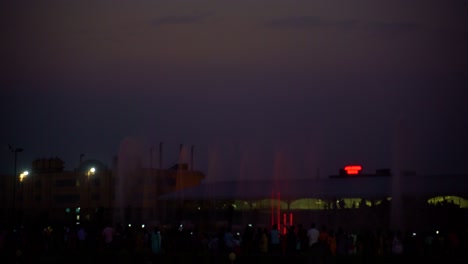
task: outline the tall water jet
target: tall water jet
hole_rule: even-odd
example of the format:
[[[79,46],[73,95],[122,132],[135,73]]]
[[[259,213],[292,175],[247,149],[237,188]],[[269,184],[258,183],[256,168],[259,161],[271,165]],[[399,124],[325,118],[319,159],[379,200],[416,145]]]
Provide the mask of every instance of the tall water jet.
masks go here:
[[[393,161],[391,194],[392,195],[390,217],[390,227],[394,230],[403,230],[405,226],[403,207],[402,179],[405,175],[405,171],[407,171],[409,167],[409,160],[411,153],[409,138],[409,131],[408,126],[405,120],[399,120],[396,125],[394,132],[393,153]]]
[[[159,147],[159,169],[162,170],[163,168],[163,142],[160,142]]]
[[[194,169],[194,147],[192,144],[191,148],[190,161],[190,170],[193,171]]]
[[[114,208],[117,209],[113,219],[114,223],[123,223],[132,218],[132,209],[141,206],[138,199],[132,196],[136,191],[132,188],[142,168],[142,146],[137,140],[131,137],[125,137],[122,141],[119,147],[116,168],[117,175],[116,176],[115,201]]]

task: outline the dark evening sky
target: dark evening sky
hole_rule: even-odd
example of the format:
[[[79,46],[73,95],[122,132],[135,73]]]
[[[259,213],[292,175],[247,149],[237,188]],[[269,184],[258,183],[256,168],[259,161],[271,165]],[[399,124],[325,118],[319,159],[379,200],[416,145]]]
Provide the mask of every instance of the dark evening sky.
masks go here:
[[[7,144],[26,149],[18,157],[18,170],[29,168],[35,158],[63,158],[67,171],[78,166],[80,153],[109,165],[127,137],[139,142],[143,160],[148,165],[152,145],[156,164],[159,142],[164,142],[164,166],[168,167],[176,163],[179,144],[195,147],[194,165],[211,179],[225,179],[283,177],[315,177],[319,168],[321,177],[336,173],[340,167],[352,163],[362,164],[364,171],[401,166],[422,173],[468,173],[468,0],[403,0],[379,1],[365,0],[281,1],[270,0],[240,1],[208,0],[204,1],[154,0],[60,0],[26,1],[0,1],[0,58],[1,134],[0,173],[13,174],[14,157]]]

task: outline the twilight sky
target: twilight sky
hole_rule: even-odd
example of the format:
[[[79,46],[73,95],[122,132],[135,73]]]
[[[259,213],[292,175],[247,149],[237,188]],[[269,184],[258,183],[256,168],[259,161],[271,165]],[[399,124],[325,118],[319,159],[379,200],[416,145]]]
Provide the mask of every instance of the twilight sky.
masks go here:
[[[8,150],[8,144],[26,149],[18,157],[18,170],[30,168],[33,159],[56,157],[63,158],[67,171],[78,167],[80,153],[91,159],[98,159],[111,166],[113,156],[126,151],[120,147],[127,142],[137,142],[144,162],[149,166],[151,147],[156,165],[159,141],[164,143],[163,166],[168,167],[177,162],[179,144],[184,144],[187,151],[195,145],[194,166],[212,180],[281,177],[327,177],[346,164],[359,163],[369,173],[379,168],[403,167],[422,173],[468,173],[468,0],[381,0],[320,0],[235,0],[166,0],[57,0],[29,1],[0,1],[0,94],[1,98],[0,173],[13,174],[14,155]]]

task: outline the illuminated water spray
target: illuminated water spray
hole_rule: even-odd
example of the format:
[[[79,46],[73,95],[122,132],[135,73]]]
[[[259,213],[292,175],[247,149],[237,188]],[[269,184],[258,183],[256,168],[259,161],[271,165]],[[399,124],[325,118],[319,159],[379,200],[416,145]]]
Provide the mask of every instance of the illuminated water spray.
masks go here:
[[[120,143],[118,154],[116,168],[117,173],[116,178],[115,208],[118,208],[117,212],[114,216],[114,222],[125,222],[125,219],[131,217],[131,208],[137,206],[142,206],[136,203],[132,196],[134,180],[140,175],[137,174],[141,171],[142,163],[141,145],[135,138],[127,137]]]
[[[289,218],[287,217],[287,213],[285,212],[283,213],[282,222],[281,219],[281,195],[279,191],[278,190],[277,195],[275,200],[275,193],[276,192],[272,191],[271,204],[271,226],[277,224],[279,231],[283,233],[284,234],[286,234],[287,230],[287,226],[292,226],[293,224],[293,213],[289,211]],[[275,223],[275,219],[276,217],[276,221]]]
[[[275,183],[272,187],[271,207],[271,222],[272,226],[277,223],[278,230],[284,234],[286,234],[287,230],[287,226],[293,226],[293,221],[292,223],[293,217],[292,212],[289,212],[289,223],[288,221],[287,212],[281,212],[281,189],[289,187],[282,185],[281,186]],[[280,151],[276,151],[274,159],[273,169],[274,167],[273,175],[274,181],[281,180],[290,176],[291,172],[290,164],[287,163],[286,158],[284,152]],[[275,194],[275,186],[277,190]]]

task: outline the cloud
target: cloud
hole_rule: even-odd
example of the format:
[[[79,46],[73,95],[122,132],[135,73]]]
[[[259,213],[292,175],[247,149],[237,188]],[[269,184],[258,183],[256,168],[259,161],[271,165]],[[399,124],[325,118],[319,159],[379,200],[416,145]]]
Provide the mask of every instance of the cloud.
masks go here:
[[[160,17],[152,20],[151,23],[154,26],[175,25],[192,24],[198,24],[202,22],[206,19],[207,15],[187,15],[183,16],[170,16]]]
[[[368,21],[353,19],[330,19],[313,16],[299,16],[295,17],[289,17],[271,20],[266,23],[267,27],[278,28],[312,29],[317,28],[332,28],[340,30],[368,30],[392,33],[402,33],[419,31],[427,29],[424,25],[415,23],[388,22]]]
[[[360,23],[358,20],[350,19],[337,20],[327,19],[322,18],[314,16],[302,16],[298,17],[290,17],[272,20],[266,23],[268,27],[279,28],[293,28],[304,29],[320,27],[336,27],[342,29],[348,29],[356,27]]]
[[[428,28],[421,24],[411,23],[400,23],[396,22],[392,23],[382,22],[370,22],[366,24],[366,27],[372,30],[380,31],[384,32],[393,33],[406,33],[422,31],[427,30],[427,29]]]

